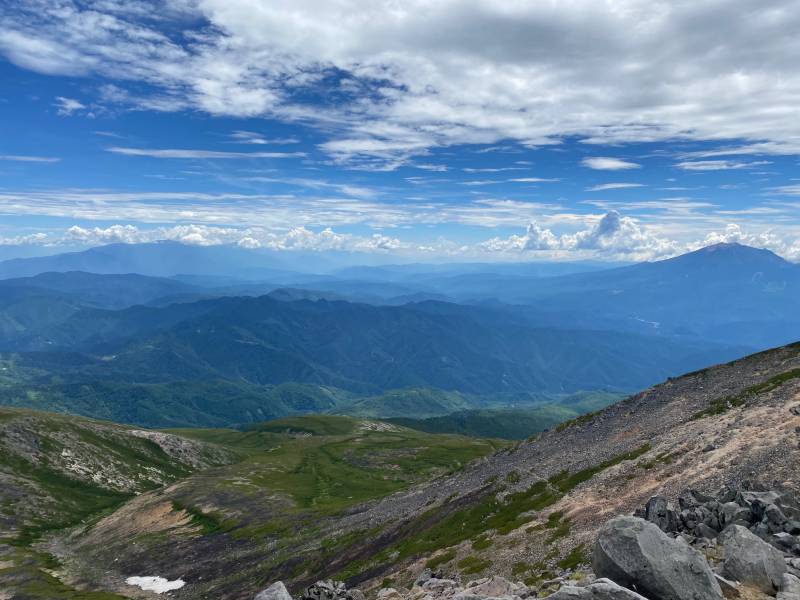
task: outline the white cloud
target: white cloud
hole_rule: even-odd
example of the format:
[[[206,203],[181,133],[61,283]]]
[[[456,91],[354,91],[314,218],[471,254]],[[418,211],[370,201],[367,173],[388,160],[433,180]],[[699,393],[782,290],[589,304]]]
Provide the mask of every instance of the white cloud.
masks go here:
[[[800,196],[800,184],[794,185],[781,186],[773,188],[769,190],[772,193],[781,195]]]
[[[191,245],[210,246],[231,244],[250,249],[263,248],[280,251],[330,251],[391,253],[410,256],[429,255],[459,259],[479,257],[503,260],[515,260],[535,254],[537,258],[566,259],[627,260],[631,261],[663,259],[716,243],[738,243],[769,249],[790,260],[800,261],[800,238],[794,229],[780,231],[769,228],[759,231],[745,230],[741,225],[730,223],[718,230],[681,242],[659,233],[632,218],[612,210],[602,215],[564,216],[564,222],[578,226],[576,231],[557,234],[548,226],[536,221],[531,221],[524,234],[513,234],[507,237],[494,237],[475,244],[465,244],[443,238],[425,243],[413,243],[379,233],[364,236],[340,232],[328,227],[312,229],[301,225],[280,230],[257,227],[222,227],[210,225],[191,224],[145,228],[129,224],[118,224],[106,227],[87,227],[75,225],[64,231],[54,231],[0,238],[0,245],[77,246],[93,246],[114,243],[145,243],[168,240]]]
[[[640,168],[639,164],[617,158],[609,157],[592,157],[583,159],[582,162],[583,166],[596,170],[627,170]]]
[[[79,111],[86,109],[86,106],[78,100],[66,97],[58,96],[56,100],[57,113],[62,116],[70,116]]]
[[[684,154],[683,157],[690,158],[710,158],[722,156],[763,155],[791,155],[800,154],[800,143],[796,140],[783,140],[772,142],[764,142],[734,146],[729,146],[700,151],[692,152]]]
[[[515,178],[504,180],[475,180],[459,182],[461,185],[474,186],[479,186],[509,183],[547,183],[560,181],[561,179],[553,178],[525,177],[523,178]]]
[[[409,165],[415,168],[427,171],[436,172],[447,172],[449,168],[446,164],[442,164],[418,163],[418,164]]]
[[[279,250],[383,252],[398,250],[406,247],[398,239],[380,234],[361,236],[336,232],[330,228],[315,231],[302,226],[292,228],[285,232],[268,231],[260,228],[242,228],[218,227],[194,224],[144,229],[128,224],[117,224],[105,228],[97,227],[86,228],[76,225],[69,228],[60,236],[48,236],[39,233],[33,241],[10,241],[6,243],[31,243],[55,245],[79,245],[92,246],[116,243],[136,244],[168,240],[190,245],[207,246],[235,244],[248,249],[264,248]]]
[[[590,227],[576,232],[558,235],[534,222],[529,225],[524,236],[513,235],[506,238],[493,238],[479,245],[483,250],[493,253],[505,253],[544,252],[551,257],[562,257],[572,255],[602,257],[607,259],[648,260],[676,254],[679,250],[679,244],[654,234],[631,218],[622,216],[619,212],[612,210],[605,214]]]
[[[753,161],[749,162],[725,160],[707,160],[705,161],[683,161],[676,164],[677,167],[684,170],[695,171],[737,170],[754,168],[753,167],[766,165],[772,163],[769,161]]]
[[[62,159],[55,157],[48,157],[24,155],[0,155],[0,160],[20,162],[49,163],[59,162]]]
[[[48,235],[41,232],[36,233],[7,237],[0,236],[0,246],[15,246],[38,245],[44,245],[48,239]]]
[[[587,188],[587,191],[603,191],[621,189],[627,189],[638,188],[643,187],[643,184],[635,183],[621,183],[609,183],[597,185]]]
[[[737,243],[760,248],[766,248],[791,261],[800,261],[800,239],[797,235],[789,237],[783,236],[772,230],[768,230],[756,233],[744,230],[740,225],[731,223],[723,231],[711,232],[702,240],[689,246],[690,249],[696,249],[706,246],[719,243]]]
[[[293,137],[283,138],[266,138],[261,134],[254,132],[241,130],[237,130],[230,134],[231,139],[237,143],[255,145],[275,145],[294,144],[299,143],[299,140]]]
[[[155,158],[176,159],[243,159],[266,158],[294,158],[307,156],[301,152],[286,153],[282,152],[235,152],[189,149],[147,149],[120,147],[109,147],[109,152],[131,156],[142,156]]]
[[[526,177],[522,178],[514,178],[509,180],[510,182],[521,183],[534,183],[555,182],[559,182],[561,179],[553,178]]]
[[[235,181],[286,184],[314,190],[328,189],[337,191],[345,195],[361,198],[368,198],[378,195],[377,191],[371,188],[349,184],[343,184],[326,181],[321,179],[301,178],[288,178],[256,176],[234,178]]]
[[[512,171],[527,170],[527,168],[520,166],[521,167],[508,167],[486,168],[463,168],[462,171],[469,173],[494,173],[508,171]]]
[[[337,160],[365,168],[393,168],[436,146],[456,144],[553,144],[570,135],[595,144],[675,140],[741,140],[735,153],[796,153],[800,126],[800,76],[794,60],[800,50],[800,7],[797,0],[739,0],[725,11],[717,1],[630,0],[502,3],[490,0],[454,0],[433,4],[420,0],[401,2],[296,0],[289,5],[279,0],[202,0],[165,3],[136,0],[124,4],[105,0],[32,0],[0,6],[0,52],[19,67],[53,75],[100,76],[123,88],[152,90],[143,95],[111,94],[105,100],[153,110],[201,110],[215,115],[264,116],[321,124],[332,138],[321,146]],[[297,101],[335,70],[340,83],[336,105],[313,106]]]
[[[63,239],[68,243],[74,243],[90,245],[96,245],[114,243],[136,243],[150,241],[141,235],[138,228],[131,225],[114,225],[107,228],[84,228],[76,225],[71,227],[66,231]]]

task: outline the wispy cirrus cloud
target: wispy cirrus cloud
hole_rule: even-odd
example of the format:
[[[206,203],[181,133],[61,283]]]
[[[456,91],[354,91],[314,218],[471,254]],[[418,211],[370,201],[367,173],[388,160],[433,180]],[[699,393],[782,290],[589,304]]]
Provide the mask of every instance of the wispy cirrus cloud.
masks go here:
[[[196,149],[150,149],[123,147],[111,147],[106,150],[121,155],[169,159],[260,159],[264,158],[275,159],[304,157],[308,154],[302,152],[234,152]]]
[[[549,183],[561,181],[557,178],[526,177],[521,178],[513,178],[508,180],[509,182],[516,183]]]
[[[296,144],[301,141],[294,137],[278,138],[269,138],[265,137],[260,133],[242,130],[237,130],[230,134],[230,138],[237,143],[253,145],[275,145]]]
[[[462,185],[473,186],[480,186],[511,183],[552,183],[561,181],[557,178],[525,177],[520,178],[513,178],[501,180],[486,179],[484,180],[473,180],[458,183]]]
[[[612,157],[590,157],[582,160],[581,162],[583,166],[596,170],[608,170],[612,171],[638,169],[642,165],[630,161]]]
[[[774,187],[767,190],[767,194],[772,194],[794,196],[800,196],[800,184],[796,185],[790,185]]]
[[[638,183],[631,183],[620,182],[616,183],[609,183],[596,185],[591,187],[587,188],[587,191],[602,191],[622,189],[626,189],[639,188],[644,187],[644,184]]]
[[[62,116],[71,116],[74,114],[87,108],[85,105],[76,99],[59,96],[54,100],[56,100],[55,104],[57,108],[57,113]]]
[[[683,161],[676,164],[679,169],[690,171],[709,171],[732,170],[750,169],[756,167],[771,164],[771,161],[752,161],[714,160],[705,160],[703,161]]]
[[[56,163],[61,161],[61,158],[57,157],[36,156],[30,155],[0,155],[0,160],[7,161],[38,163]]]

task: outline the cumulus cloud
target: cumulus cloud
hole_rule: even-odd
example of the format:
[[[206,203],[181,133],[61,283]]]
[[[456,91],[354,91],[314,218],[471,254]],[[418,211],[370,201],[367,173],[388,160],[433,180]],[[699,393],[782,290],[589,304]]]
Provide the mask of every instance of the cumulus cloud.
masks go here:
[[[269,231],[261,228],[247,228],[219,227],[195,224],[179,225],[168,227],[142,228],[128,224],[117,224],[106,227],[85,227],[74,225],[61,234],[46,234],[42,233],[14,238],[0,238],[0,244],[19,245],[23,244],[81,246],[95,246],[115,243],[136,244],[163,241],[173,241],[189,245],[205,246],[234,245],[250,249],[266,248],[274,250],[382,252],[398,250],[407,247],[396,238],[378,234],[360,236],[337,232],[328,227],[317,231],[301,226],[282,232]]]
[[[41,232],[36,233],[6,237],[0,236],[0,246],[15,246],[38,245],[44,245],[48,239],[48,235]]]
[[[0,6],[0,52],[18,66],[51,75],[100,76],[122,89],[150,90],[145,95],[117,94],[117,101],[158,110],[199,110],[218,115],[278,117],[322,124],[333,138],[322,145],[336,160],[359,163],[363,168],[392,168],[436,146],[456,144],[496,144],[510,139],[531,146],[551,144],[573,135],[591,144],[675,140],[740,140],[740,152],[786,152],[800,136],[800,74],[796,67],[800,13],[797,0],[738,0],[734,10],[721,10],[715,1],[630,0],[502,3],[489,0],[453,0],[447,3],[297,0],[288,5],[280,0],[203,0],[165,3],[154,0],[133,0],[123,3],[100,0],[31,0]],[[302,101],[333,73],[340,82],[336,104],[314,107]]]
[[[791,261],[800,261],[800,238],[796,236],[786,237],[772,230],[757,232],[746,231],[739,224],[731,223],[726,226],[724,230],[710,233],[702,240],[689,246],[690,249],[697,249],[710,245],[721,243],[737,243],[755,247],[768,249]]]
[[[586,167],[596,170],[627,170],[640,168],[639,164],[633,162],[611,157],[590,157],[582,160],[582,164]]]
[[[738,243],[771,250],[789,260],[800,261],[800,239],[794,231],[748,230],[734,223],[687,241],[678,241],[646,227],[635,219],[612,210],[602,215],[583,216],[580,220],[584,223],[577,230],[557,233],[541,222],[531,221],[524,233],[492,238],[473,244],[464,244],[443,237],[427,243],[411,242],[383,234],[359,235],[337,231],[328,227],[312,229],[303,225],[280,230],[257,227],[225,227],[191,224],[145,228],[129,224],[118,224],[105,227],[88,227],[75,225],[63,231],[42,232],[9,237],[0,237],[0,245],[23,245],[85,247],[116,243],[150,243],[165,240],[200,246],[235,245],[249,249],[266,249],[289,252],[294,251],[390,253],[416,257],[423,255],[460,259],[477,257],[504,260],[528,259],[532,256],[570,260],[584,259],[641,261],[662,259],[717,243]]]
[[[554,256],[567,256],[571,254],[587,256],[598,256],[611,259],[648,260],[676,254],[680,248],[677,243],[654,234],[630,217],[622,216],[618,211],[612,210],[605,214],[591,227],[576,232],[558,235],[534,222],[529,225],[525,235],[512,235],[507,238],[493,238],[479,245],[481,249],[494,253],[522,253],[530,251],[544,251]]]

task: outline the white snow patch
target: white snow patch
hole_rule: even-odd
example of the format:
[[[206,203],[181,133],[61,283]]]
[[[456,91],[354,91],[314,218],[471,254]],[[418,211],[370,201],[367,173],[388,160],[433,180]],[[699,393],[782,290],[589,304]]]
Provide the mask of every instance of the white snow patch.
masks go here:
[[[397,427],[388,423],[383,422],[369,421],[365,421],[360,424],[359,430],[364,431],[394,432],[400,431]]]
[[[158,594],[182,588],[186,583],[181,579],[170,581],[164,578],[156,576],[148,576],[146,577],[134,576],[126,578],[126,584],[133,586],[137,586],[146,591],[152,591]]]

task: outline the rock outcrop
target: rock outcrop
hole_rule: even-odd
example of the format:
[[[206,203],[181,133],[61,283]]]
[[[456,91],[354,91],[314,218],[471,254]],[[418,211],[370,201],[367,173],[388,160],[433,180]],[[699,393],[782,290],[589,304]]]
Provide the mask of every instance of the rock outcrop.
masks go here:
[[[715,498],[690,490],[678,498],[678,509],[661,496],[653,497],[638,514],[653,523],[666,533],[681,534],[691,543],[699,539],[710,540],[717,538],[721,532],[732,526],[745,528],[782,552],[788,552],[800,557],[800,509],[791,495],[770,491],[750,491],[725,488]]]
[[[593,569],[598,576],[607,578],[623,586],[635,590],[651,600],[723,600],[723,595],[708,564],[702,555],[684,541],[671,538],[654,524],[637,517],[621,516],[611,520],[599,532],[593,554]]]
[[[777,600],[800,600],[800,578],[788,573],[784,573],[782,577],[781,590],[777,595]]]
[[[299,600],[364,600],[364,595],[359,589],[348,589],[342,581],[325,580],[317,582],[303,590]]]
[[[528,585],[498,576],[487,577],[462,583],[430,569],[423,570],[409,588],[386,587],[376,592],[376,600],[531,600],[549,592],[547,600],[754,600],[774,597],[778,600],[800,600],[800,558],[795,557],[795,519],[799,512],[788,496],[773,492],[723,489],[716,498],[692,491],[680,495],[677,508],[662,497],[652,497],[638,516],[618,516],[606,522],[597,534],[593,550],[591,571],[566,569],[560,576]],[[343,582],[319,581],[301,592],[297,600],[366,600],[358,589],[347,589]],[[277,582],[256,596],[255,600],[292,600],[282,582]],[[779,542],[787,537],[792,538],[792,544]],[[554,592],[551,586],[559,584],[560,588]]]
[[[731,579],[753,586],[768,594],[772,594],[781,587],[783,575],[787,572],[787,567],[782,553],[762,540],[743,526],[734,524],[725,529],[720,537],[724,552],[724,561],[722,565],[722,574]]]
[[[601,578],[588,585],[583,587],[575,586],[563,586],[555,593],[549,596],[549,600],[647,600],[637,593],[619,585],[608,579]]]

